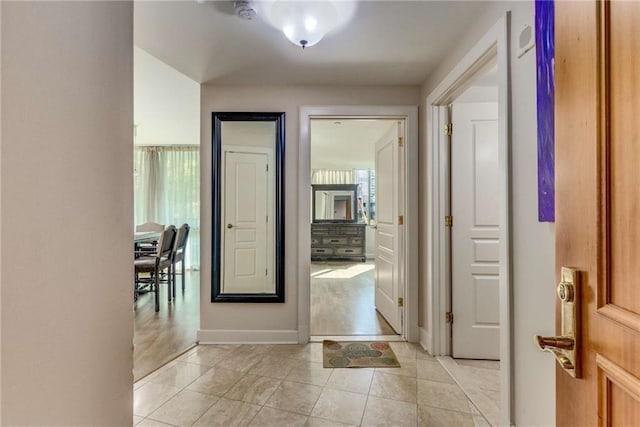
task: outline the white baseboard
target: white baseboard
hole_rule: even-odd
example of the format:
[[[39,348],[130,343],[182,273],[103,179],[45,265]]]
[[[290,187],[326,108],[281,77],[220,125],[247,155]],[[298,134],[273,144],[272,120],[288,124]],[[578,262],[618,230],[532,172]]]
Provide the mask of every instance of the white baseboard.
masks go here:
[[[237,344],[298,344],[298,330],[213,330],[198,330],[197,335],[199,344],[228,344],[232,343]]]
[[[430,354],[433,355],[433,348],[432,346],[433,342],[432,335],[425,329],[421,327],[420,328],[420,344],[423,348],[425,350]]]

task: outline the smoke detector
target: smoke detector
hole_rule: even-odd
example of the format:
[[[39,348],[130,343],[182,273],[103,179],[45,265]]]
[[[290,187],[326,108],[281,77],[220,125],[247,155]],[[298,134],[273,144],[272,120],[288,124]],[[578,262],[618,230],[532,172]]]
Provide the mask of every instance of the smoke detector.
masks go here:
[[[253,7],[253,2],[245,0],[240,0],[238,1],[234,1],[234,11],[235,15],[241,18],[241,19],[250,20],[254,19],[256,15],[256,11]]]

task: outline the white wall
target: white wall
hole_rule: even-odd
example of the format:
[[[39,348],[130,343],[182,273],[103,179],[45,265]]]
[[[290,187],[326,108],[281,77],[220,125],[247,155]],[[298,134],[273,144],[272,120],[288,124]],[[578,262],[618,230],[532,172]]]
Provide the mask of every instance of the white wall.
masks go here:
[[[298,169],[299,107],[311,105],[418,105],[420,88],[415,86],[397,87],[343,86],[225,86],[203,85],[201,94],[202,110],[201,122],[202,136],[201,152],[202,164],[202,214],[201,329],[199,333],[199,341],[243,340],[250,341],[297,340],[297,245]],[[265,111],[286,112],[285,195],[285,304],[262,304],[210,303],[211,297],[210,259],[211,255],[211,197],[211,115],[212,111]]]
[[[460,95],[455,101],[457,103],[464,103],[487,102],[498,102],[498,90],[497,86],[493,87],[489,86],[471,86]]]
[[[535,51],[531,51],[518,60],[517,56],[518,35],[523,26],[534,24],[534,5],[532,1],[522,2],[493,2],[483,16],[479,16],[476,25],[466,32],[452,52],[422,86],[422,112],[426,111],[426,99],[428,95],[472,46],[480,35],[484,34],[507,10],[511,10],[511,109],[511,136],[512,170],[511,177],[512,247],[513,327],[514,331],[513,346],[515,389],[515,421],[517,425],[555,425],[555,363],[553,357],[536,349],[532,337],[536,334],[555,334],[555,295],[554,272],[555,256],[553,224],[537,222],[537,164],[535,68]],[[422,151],[420,157],[421,185],[427,185],[427,164],[426,152]],[[421,256],[425,257],[428,230],[423,228]],[[423,198],[421,202],[421,211],[425,224],[428,206]],[[426,264],[422,264],[422,289],[426,289]],[[431,304],[425,291],[421,303],[425,307]],[[426,141],[426,129],[423,136]]]
[[[200,84],[184,75],[140,48],[134,47],[134,122],[136,126],[136,132],[135,141],[136,145],[198,145],[200,138]]]
[[[2,425],[130,425],[132,418],[132,348],[133,326],[132,303],[132,103],[133,80],[132,57],[132,2],[1,2],[2,108],[1,208],[2,366]]]

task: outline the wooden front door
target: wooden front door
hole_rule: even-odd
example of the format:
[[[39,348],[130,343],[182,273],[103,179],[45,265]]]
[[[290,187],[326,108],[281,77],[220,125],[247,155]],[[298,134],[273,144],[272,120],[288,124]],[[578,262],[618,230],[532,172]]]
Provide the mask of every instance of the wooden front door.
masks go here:
[[[582,283],[581,345],[582,379],[573,379],[558,367],[556,375],[557,395],[557,424],[583,426],[597,425],[640,426],[640,2],[557,2],[555,19],[556,43],[556,265],[558,280],[561,265],[577,269]]]

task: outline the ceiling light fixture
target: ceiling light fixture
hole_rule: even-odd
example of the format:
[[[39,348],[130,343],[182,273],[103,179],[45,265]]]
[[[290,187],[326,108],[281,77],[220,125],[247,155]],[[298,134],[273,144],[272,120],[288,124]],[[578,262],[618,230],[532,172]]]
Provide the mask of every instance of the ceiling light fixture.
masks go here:
[[[296,45],[305,48],[317,44],[327,33],[347,24],[355,11],[356,1],[334,0],[311,1],[301,0],[264,0],[255,2],[255,6],[258,12],[269,24],[283,32],[287,39]]]

